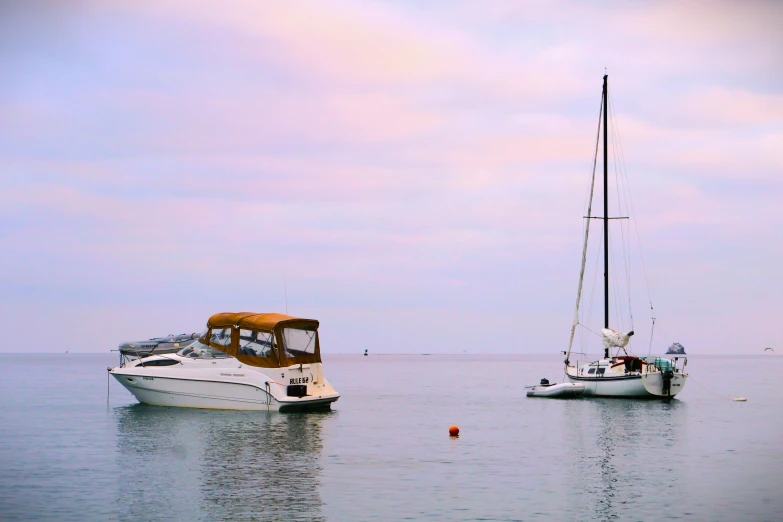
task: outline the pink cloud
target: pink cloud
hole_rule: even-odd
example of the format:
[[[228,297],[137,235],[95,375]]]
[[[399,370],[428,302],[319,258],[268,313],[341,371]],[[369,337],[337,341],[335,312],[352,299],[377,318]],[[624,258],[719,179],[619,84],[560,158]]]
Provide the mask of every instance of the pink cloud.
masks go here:
[[[17,98],[3,98],[5,156],[0,161],[0,200],[8,245],[1,277],[20,311],[30,288],[62,301],[63,326],[98,315],[112,325],[93,339],[95,348],[109,338],[161,334],[195,312],[197,323],[216,310],[279,306],[283,276],[296,283],[304,312],[349,327],[354,317],[381,329],[389,317],[412,323],[407,335],[436,324],[443,332],[474,316],[498,328],[498,341],[514,339],[522,320],[534,345],[549,338],[544,325],[569,325],[581,236],[581,210],[593,152],[601,73],[609,64],[613,100],[646,243],[665,274],[657,280],[686,328],[690,312],[676,303],[680,295],[698,303],[701,289],[718,281],[728,286],[725,295],[755,295],[731,278],[739,257],[753,251],[754,285],[773,280],[780,247],[767,240],[780,228],[777,176],[781,166],[781,98],[760,79],[778,48],[763,46],[777,37],[774,12],[753,31],[753,17],[721,4],[701,25],[691,23],[702,10],[680,4],[645,4],[609,9],[588,4],[461,3],[429,11],[417,4],[326,2],[297,4],[244,2],[224,5],[166,2],[117,6],[96,3],[84,28],[109,27],[121,45],[92,29],[78,34],[90,44],[92,68],[77,60],[29,62],[42,75],[32,90],[21,80]],[[127,334],[126,317],[158,330]],[[146,311],[145,291],[170,302]],[[63,45],[63,56],[79,56],[80,45]],[[73,304],[80,299],[115,303],[106,307]],[[416,321],[418,308],[430,310],[426,324]],[[742,60],[746,75],[727,74]],[[350,335],[343,338],[345,347],[363,341]],[[760,313],[749,305],[746,319]]]
[[[393,81],[438,79],[448,76],[455,67],[453,47],[461,44],[448,31],[420,25],[415,19],[389,6],[350,2],[278,3],[237,2],[217,8],[209,4],[171,1],[144,6],[148,12],[171,17],[185,16],[208,25],[225,27],[250,37],[248,50],[263,43],[270,44],[278,54],[280,62],[288,67],[293,62],[302,67],[339,78],[345,74],[354,80]]]
[[[742,89],[729,89],[724,87],[716,86],[703,89],[693,93],[683,101],[682,106],[685,114],[700,125],[749,125],[753,126],[764,125],[775,125],[783,121],[783,95],[752,92]]]

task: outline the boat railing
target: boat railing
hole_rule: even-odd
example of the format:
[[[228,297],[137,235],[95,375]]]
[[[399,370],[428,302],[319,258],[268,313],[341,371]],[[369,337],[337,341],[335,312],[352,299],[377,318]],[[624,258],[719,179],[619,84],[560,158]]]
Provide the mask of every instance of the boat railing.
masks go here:
[[[687,362],[687,358],[681,357],[675,357],[671,359],[667,359],[659,357],[655,357],[651,359],[647,358],[645,366],[645,373],[662,373],[667,371],[671,371],[676,373],[680,371],[679,364],[681,359],[683,370]]]

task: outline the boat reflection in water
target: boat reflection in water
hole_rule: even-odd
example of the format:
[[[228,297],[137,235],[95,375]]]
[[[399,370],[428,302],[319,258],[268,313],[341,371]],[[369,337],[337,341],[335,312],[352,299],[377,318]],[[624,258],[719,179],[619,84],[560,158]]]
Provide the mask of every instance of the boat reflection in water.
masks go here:
[[[581,428],[568,431],[566,437],[566,456],[572,470],[568,475],[574,477],[575,483],[571,489],[577,496],[569,500],[582,520],[631,520],[640,518],[640,507],[654,500],[662,513],[673,513],[676,509],[676,503],[687,495],[687,477],[682,476],[682,470],[673,473],[674,463],[687,460],[687,435],[683,422],[686,404],[677,400],[666,402],[640,401],[622,401],[611,399],[596,399],[575,404],[566,403],[564,411],[570,423]],[[593,417],[594,423],[578,417]],[[649,443],[652,434],[655,444]]]
[[[229,519],[240,520],[298,519],[324,520],[320,493],[322,442],[322,427],[337,413],[331,412],[281,415],[275,413],[165,408],[139,404],[116,409],[118,440],[117,464],[122,471],[119,478],[121,498],[118,502],[118,518],[193,520],[193,512],[199,512],[205,520]]]

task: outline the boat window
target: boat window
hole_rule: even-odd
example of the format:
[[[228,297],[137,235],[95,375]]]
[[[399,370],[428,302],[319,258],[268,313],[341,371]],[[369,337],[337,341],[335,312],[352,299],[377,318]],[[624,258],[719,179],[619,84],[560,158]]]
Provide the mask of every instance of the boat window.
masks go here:
[[[602,375],[603,374],[605,373],[606,368],[602,367],[600,368],[598,368],[597,373]]]
[[[588,370],[588,374],[594,374],[595,372],[595,368],[591,368]]]
[[[217,345],[228,347],[231,345],[231,328],[229,327],[227,328],[218,329],[213,328],[211,332],[210,342]]]
[[[316,338],[316,331],[291,328],[284,328],[282,332],[286,358],[293,358],[303,356],[307,356],[315,354]]]
[[[141,361],[135,366],[142,366],[146,367],[153,366],[167,366],[179,364],[179,362],[175,360],[171,359],[160,359],[156,360],[146,361]]]
[[[199,350],[195,350],[190,356],[197,355],[198,358],[228,358],[232,356],[219,350],[209,347],[205,347]]]
[[[275,347],[274,334],[265,332],[241,329],[239,340],[239,353],[245,355],[261,357],[276,357]]]

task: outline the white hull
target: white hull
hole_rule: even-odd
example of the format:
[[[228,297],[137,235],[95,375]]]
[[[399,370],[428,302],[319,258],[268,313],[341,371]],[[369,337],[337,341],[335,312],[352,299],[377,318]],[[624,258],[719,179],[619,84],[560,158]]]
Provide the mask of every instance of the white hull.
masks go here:
[[[172,366],[158,367],[124,366],[111,369],[112,375],[142,403],[163,406],[215,409],[277,411],[319,409],[328,409],[331,403],[338,399],[339,395],[323,377],[320,363],[286,368],[259,368],[243,365],[233,358],[213,361],[189,360],[184,357],[166,355],[183,362]],[[286,383],[302,382],[306,379],[307,395],[302,397],[288,396]]]
[[[668,395],[663,393],[663,380],[660,372],[629,376],[617,377],[594,377],[588,378],[574,376],[567,372],[568,382],[585,384],[584,396],[631,398],[663,398],[676,396],[684,387],[687,378],[686,374],[676,373],[671,380],[671,391]]]

